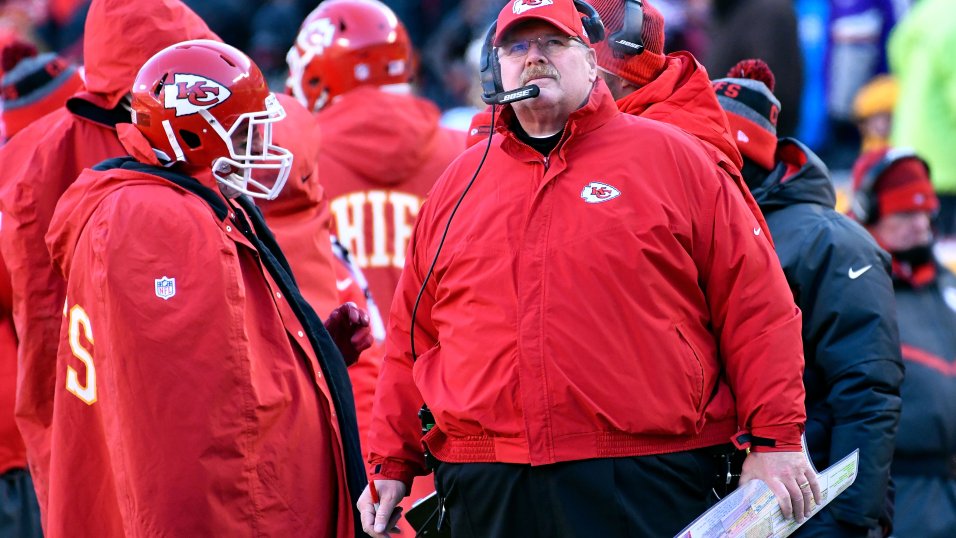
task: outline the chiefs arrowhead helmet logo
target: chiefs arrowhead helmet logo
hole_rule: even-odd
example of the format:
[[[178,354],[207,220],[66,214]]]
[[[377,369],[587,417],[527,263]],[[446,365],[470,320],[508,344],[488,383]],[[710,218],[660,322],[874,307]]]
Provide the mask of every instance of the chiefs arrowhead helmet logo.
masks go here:
[[[322,18],[307,23],[297,36],[296,44],[305,51],[311,52],[314,54],[323,54],[324,50],[332,45],[336,31],[336,25],[328,18]]]
[[[211,108],[223,102],[229,98],[231,93],[226,87],[215,81],[199,75],[178,73],[174,75],[172,83],[167,83],[164,87],[164,106],[168,109],[176,109],[176,117],[193,114],[199,111]]]
[[[607,184],[599,182],[591,182],[584,187],[581,193],[581,198],[588,203],[601,203],[617,197],[622,193],[616,188]]]

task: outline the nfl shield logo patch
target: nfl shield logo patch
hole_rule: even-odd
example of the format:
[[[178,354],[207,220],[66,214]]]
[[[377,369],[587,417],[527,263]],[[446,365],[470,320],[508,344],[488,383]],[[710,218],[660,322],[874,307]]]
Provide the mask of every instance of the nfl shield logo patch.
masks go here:
[[[176,287],[175,278],[170,278],[165,276],[160,279],[155,279],[155,292],[156,296],[162,299],[167,300],[173,297],[176,293]]]

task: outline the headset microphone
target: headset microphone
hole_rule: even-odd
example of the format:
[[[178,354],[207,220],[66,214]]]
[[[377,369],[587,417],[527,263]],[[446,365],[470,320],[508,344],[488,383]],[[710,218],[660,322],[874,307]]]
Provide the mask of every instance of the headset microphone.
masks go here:
[[[494,45],[497,22],[493,22],[487,31],[483,41],[479,68],[483,102],[492,106],[489,133],[484,152],[474,173],[455,204],[447,220],[440,240],[413,305],[409,332],[411,352],[413,363],[417,358],[415,343],[415,328],[418,309],[427,284],[433,273],[440,253],[447,237],[452,220],[479,174],[489,153],[495,130],[496,107],[539,96],[540,88],[536,85],[528,85],[509,91],[504,91],[501,76],[501,68]],[[597,11],[589,4],[582,0],[574,0],[575,9],[581,14],[581,22],[590,42],[595,43],[605,39],[605,28]],[[642,0],[628,0],[630,8],[625,12],[631,28],[638,28],[636,37],[626,32],[615,35],[629,45],[638,45],[643,50],[640,32],[642,25]],[[427,406],[423,406],[423,411],[427,412]]]
[[[517,102],[523,100],[536,97],[540,94],[540,89],[537,85],[531,84],[509,91],[496,93],[490,96],[482,95],[482,99],[486,104],[493,105],[504,105]]]

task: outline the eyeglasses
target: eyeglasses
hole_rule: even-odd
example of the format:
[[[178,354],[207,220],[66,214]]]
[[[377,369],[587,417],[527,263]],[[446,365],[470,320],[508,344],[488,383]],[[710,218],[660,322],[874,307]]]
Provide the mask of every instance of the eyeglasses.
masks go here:
[[[525,57],[529,53],[530,49],[531,43],[536,43],[540,52],[547,56],[558,54],[570,47],[575,42],[585,44],[580,39],[574,36],[566,36],[555,35],[551,36],[544,36],[503,43],[497,47],[499,58],[517,59]]]

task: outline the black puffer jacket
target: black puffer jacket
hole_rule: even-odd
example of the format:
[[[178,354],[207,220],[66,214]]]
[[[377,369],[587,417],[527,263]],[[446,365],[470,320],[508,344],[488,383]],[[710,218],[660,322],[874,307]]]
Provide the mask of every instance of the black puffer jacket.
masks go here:
[[[903,372],[888,254],[880,248],[865,229],[834,210],[836,196],[825,166],[816,155],[796,140],[783,138],[778,142],[777,166],[753,192],[771,231],[784,272],[803,315],[807,421],[806,435],[813,462],[821,470],[859,447],[860,469],[855,483],[828,507],[829,514],[816,515],[801,531],[808,532],[825,521],[836,527],[819,535],[850,535],[845,527],[833,523],[833,518],[849,525],[873,529],[888,521],[887,491],[895,437],[900,415]]]
[[[937,277],[925,285],[916,288],[902,278],[895,281],[900,334],[907,373],[902,389],[905,404],[900,423],[896,452],[893,464],[893,477],[896,484],[896,535],[900,537],[917,536],[921,538],[950,538],[956,535],[956,303],[956,275],[937,265]]]

